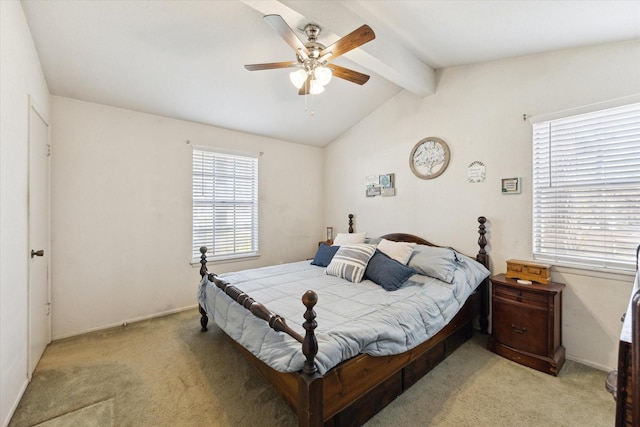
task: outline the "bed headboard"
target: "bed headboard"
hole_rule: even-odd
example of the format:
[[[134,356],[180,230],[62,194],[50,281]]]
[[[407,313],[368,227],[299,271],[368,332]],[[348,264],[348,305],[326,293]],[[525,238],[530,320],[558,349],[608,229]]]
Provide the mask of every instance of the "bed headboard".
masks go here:
[[[481,333],[488,334],[489,293],[488,277],[478,288],[478,292],[480,300],[480,314],[479,321]],[[478,242],[479,250],[475,257],[476,260],[490,270],[489,257],[485,249],[487,245],[486,232],[486,225],[487,220],[485,216],[480,216],[477,220],[479,224],[478,229]],[[405,233],[392,233],[381,236],[381,238],[401,242],[406,242],[438,247],[443,247],[434,244],[420,237]],[[353,234],[353,214],[349,214],[349,232]]]
[[[475,257],[476,260],[490,270],[489,263],[489,258],[485,248],[487,247],[486,232],[486,228],[485,224],[487,220],[485,216],[480,216],[477,220],[479,224],[478,229],[478,235],[479,233],[478,242],[479,250]],[[443,246],[434,244],[420,237],[411,234],[403,233],[389,233],[380,237],[385,239],[400,242],[406,242],[437,247],[451,247],[449,246]],[[348,214],[349,222],[349,233],[354,233],[353,222],[354,214]],[[640,251],[640,246],[638,250]]]

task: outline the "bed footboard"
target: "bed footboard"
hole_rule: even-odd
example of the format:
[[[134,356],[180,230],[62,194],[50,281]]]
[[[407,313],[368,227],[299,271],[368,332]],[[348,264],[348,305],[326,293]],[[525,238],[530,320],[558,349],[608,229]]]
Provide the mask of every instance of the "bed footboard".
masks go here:
[[[255,300],[238,288],[219,278],[214,274],[208,273],[206,265],[206,256],[207,248],[203,246],[200,250],[201,254],[201,276],[207,278],[236,302],[251,312],[255,316],[267,322],[270,327],[277,332],[284,332],[302,344],[302,351],[306,359],[298,383],[298,390],[297,403],[299,426],[318,427],[323,425],[323,377],[318,371],[315,361],[315,357],[318,351],[318,345],[315,330],[317,326],[315,309],[318,299],[317,293],[309,289],[302,297],[302,302],[306,308],[303,326],[305,330],[305,336],[303,337],[287,325],[286,321],[282,316],[272,313],[263,305]],[[203,307],[199,304],[199,309],[201,316],[200,322],[202,327],[201,331],[207,331],[208,316]]]
[[[302,344],[305,339],[301,335],[287,325],[286,320],[281,316],[270,311],[262,304],[256,301],[240,289],[219,278],[214,274],[207,272],[206,263],[206,257],[207,247],[200,247],[202,268],[200,272],[203,278],[206,274],[209,281],[213,283],[227,295],[236,302],[252,313],[255,316],[267,322],[270,328],[278,332],[284,332]],[[317,301],[317,296],[315,292],[311,291],[307,291],[303,296],[303,303],[307,308],[305,315],[306,320],[308,315],[313,323],[313,328],[306,329],[308,334],[313,335],[309,339],[315,341],[315,351],[313,357],[317,352],[317,342],[314,333],[315,327],[313,308]],[[207,319],[206,311],[200,305],[201,321],[203,327],[203,331],[206,331],[205,323],[204,319]],[[312,318],[309,311],[313,313]]]

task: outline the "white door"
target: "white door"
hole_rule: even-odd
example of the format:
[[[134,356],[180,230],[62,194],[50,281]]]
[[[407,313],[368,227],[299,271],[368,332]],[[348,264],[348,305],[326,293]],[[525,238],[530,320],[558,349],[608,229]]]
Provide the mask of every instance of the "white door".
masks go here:
[[[30,246],[28,255],[30,264],[29,273],[29,345],[30,343],[28,377],[30,378],[43,353],[46,346],[51,340],[50,300],[49,279],[49,183],[49,161],[50,151],[48,125],[32,106],[30,110],[29,123],[29,240]]]

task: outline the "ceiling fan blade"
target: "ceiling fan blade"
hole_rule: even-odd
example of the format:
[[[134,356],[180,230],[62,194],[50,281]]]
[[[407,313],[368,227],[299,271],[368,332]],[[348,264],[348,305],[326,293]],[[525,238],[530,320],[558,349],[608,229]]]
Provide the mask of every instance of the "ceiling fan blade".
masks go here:
[[[299,50],[308,56],[309,52],[304,43],[300,40],[292,29],[288,25],[284,19],[279,15],[274,14],[264,16],[265,21],[290,45],[297,54]]]
[[[287,62],[266,63],[258,64],[249,64],[244,66],[247,70],[252,71],[275,69],[295,67],[298,66],[298,62],[292,61]]]
[[[370,76],[356,71],[333,64],[329,63],[330,64],[325,65],[332,70],[333,76],[361,85],[365,84],[370,78]]]
[[[366,43],[374,39],[375,39],[375,34],[371,28],[367,25],[363,25],[349,34],[345,36],[323,50],[320,54],[320,58],[326,55],[330,55],[328,59],[332,60],[341,55]]]

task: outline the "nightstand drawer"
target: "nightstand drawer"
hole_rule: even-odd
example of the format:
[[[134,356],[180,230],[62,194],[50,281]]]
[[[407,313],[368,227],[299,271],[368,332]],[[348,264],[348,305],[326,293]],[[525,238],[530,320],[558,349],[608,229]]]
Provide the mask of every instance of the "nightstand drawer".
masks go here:
[[[525,289],[519,289],[511,287],[502,286],[498,284],[494,284],[494,297],[498,299],[504,299],[502,300],[517,302],[536,307],[545,308],[548,306],[548,295],[539,293],[540,292],[529,291]]]
[[[546,311],[527,307],[521,304],[515,303],[503,302],[499,300],[494,300],[493,311],[495,318],[502,320],[493,324],[493,332],[495,339],[505,345],[527,352],[541,355],[545,355],[549,353],[547,334],[548,328],[548,316]]]

